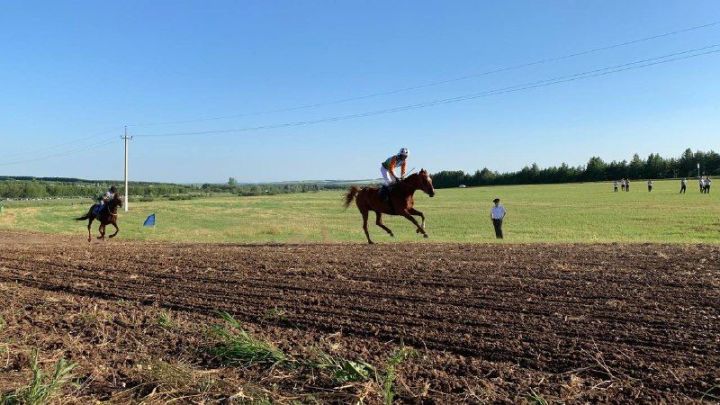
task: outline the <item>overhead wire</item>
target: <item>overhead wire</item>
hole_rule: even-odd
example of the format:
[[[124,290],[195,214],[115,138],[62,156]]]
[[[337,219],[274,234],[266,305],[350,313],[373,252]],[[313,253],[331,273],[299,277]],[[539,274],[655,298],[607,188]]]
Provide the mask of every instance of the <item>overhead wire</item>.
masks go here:
[[[667,37],[702,29],[714,27],[720,25],[720,20],[708,23],[676,30],[641,38],[589,49],[555,57],[544,58],[534,61],[494,69],[482,72],[446,79],[424,83],[418,85],[383,91],[357,96],[323,102],[313,103],[290,107],[245,113],[205,118],[172,121],[130,124],[131,127],[142,127],[183,124],[220,120],[275,113],[288,112],[356,101],[377,97],[391,95],[470,79],[524,68],[547,63],[559,61],[617,48]]]
[[[94,149],[114,143],[118,141],[117,139],[107,139],[100,142],[94,143],[70,150],[65,151],[36,157],[32,158],[5,162],[0,162],[0,166],[8,166],[13,165],[33,162],[62,157],[73,155],[82,152]]]
[[[434,100],[419,103],[357,113],[317,119],[230,129],[180,132],[155,134],[135,134],[136,137],[167,137],[222,134],[227,133],[234,133],[318,124],[352,119],[429,107],[437,105],[453,103],[491,96],[515,92],[591,78],[668,63],[684,60],[720,52],[720,43],[682,51],[661,56],[582,72],[574,74],[515,85],[507,87],[454,97]]]
[[[57,144],[43,147],[35,148],[30,151],[19,152],[7,154],[3,154],[2,158],[11,158],[20,156],[37,154],[39,151],[50,150],[61,148],[65,146],[73,145],[106,135],[114,131],[120,131],[119,127],[114,128],[110,129],[92,135],[74,139],[66,141],[62,143]]]

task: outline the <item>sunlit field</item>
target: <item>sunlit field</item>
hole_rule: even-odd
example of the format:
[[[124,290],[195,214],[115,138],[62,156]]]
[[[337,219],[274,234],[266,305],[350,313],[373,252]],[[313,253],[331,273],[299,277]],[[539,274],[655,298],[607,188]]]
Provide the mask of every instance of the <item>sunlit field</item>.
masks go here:
[[[720,204],[716,195],[701,195],[692,182],[686,195],[678,195],[679,181],[657,181],[651,194],[642,181],[632,183],[632,191],[614,193],[609,183],[483,187],[460,189],[440,189],[432,199],[420,192],[416,193],[416,207],[425,213],[431,242],[495,242],[489,211],[494,197],[500,197],[508,212],[504,227],[506,235],[504,242],[542,243],[547,242],[666,242],[671,243],[720,242]],[[182,201],[131,202],[129,213],[120,212],[120,239],[192,242],[220,242],[241,243],[364,242],[360,216],[354,204],[347,210],[343,209],[339,190],[311,193],[252,197],[222,196]],[[0,229],[24,230],[77,235],[81,240],[86,234],[86,222],[72,220],[84,214],[91,203],[89,199],[44,201],[5,202],[4,214],[0,214]],[[412,224],[403,218],[384,216],[385,223],[395,232],[396,238],[391,238],[375,225],[371,213],[370,232],[376,242],[423,241],[415,232]],[[157,227],[142,228],[144,219],[154,212],[157,218]]]

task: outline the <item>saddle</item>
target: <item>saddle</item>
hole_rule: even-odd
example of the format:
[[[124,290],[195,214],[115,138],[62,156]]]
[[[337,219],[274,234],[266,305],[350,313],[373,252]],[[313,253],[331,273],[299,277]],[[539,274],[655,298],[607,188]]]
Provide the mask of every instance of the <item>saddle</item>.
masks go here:
[[[93,214],[96,220],[101,220],[101,215],[103,211],[104,210],[108,210],[107,204],[96,204],[93,210]]]

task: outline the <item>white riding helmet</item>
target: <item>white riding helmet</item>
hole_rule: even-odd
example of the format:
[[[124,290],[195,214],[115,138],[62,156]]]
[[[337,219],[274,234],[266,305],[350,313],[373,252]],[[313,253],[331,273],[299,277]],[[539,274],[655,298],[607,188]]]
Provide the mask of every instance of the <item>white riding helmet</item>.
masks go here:
[[[399,152],[399,155],[408,156],[409,154],[409,150],[406,148],[401,148]]]

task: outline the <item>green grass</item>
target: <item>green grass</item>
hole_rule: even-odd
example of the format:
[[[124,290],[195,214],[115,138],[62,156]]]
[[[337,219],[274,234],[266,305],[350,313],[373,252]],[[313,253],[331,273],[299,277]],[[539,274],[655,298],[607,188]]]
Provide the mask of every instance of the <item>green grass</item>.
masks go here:
[[[386,365],[384,374],[380,377],[380,381],[385,404],[390,405],[394,403],[395,391],[395,381],[397,377],[397,367],[411,356],[415,356],[417,353],[413,350],[403,346],[402,346],[391,356]]]
[[[701,195],[692,182],[686,195],[678,195],[679,181],[656,181],[654,192],[648,193],[642,181],[634,181],[631,192],[613,193],[609,183],[481,187],[462,189],[440,189],[432,200],[420,192],[416,193],[416,207],[425,213],[431,242],[495,242],[489,212],[494,196],[500,197],[508,212],[504,227],[507,242],[623,242],[720,243],[720,200],[717,194]],[[346,211],[341,207],[341,191],[252,197],[220,196],[183,201],[130,202],[130,212],[120,214],[120,239],[192,242],[227,242],[240,243],[365,242],[360,216],[354,204]],[[72,220],[87,211],[91,201],[56,201],[49,202],[5,202],[5,211],[0,217],[0,229],[28,230],[84,236],[86,223]],[[392,238],[374,224],[374,215],[370,216],[370,232],[375,242],[406,241],[423,241],[405,218],[384,216],[385,223],[394,231],[396,238]],[[142,228],[143,220],[151,213],[157,213],[156,229]]]
[[[28,385],[8,394],[0,395],[0,404],[5,405],[23,404],[30,405],[39,405],[49,403],[54,396],[66,385],[70,383],[72,378],[72,372],[76,365],[62,358],[56,362],[54,370],[51,375],[45,375],[44,371],[40,368],[38,358],[38,353],[35,349],[31,354],[30,365],[32,372],[32,379]]]
[[[331,355],[322,351],[317,351],[312,360],[307,362],[311,367],[329,372],[333,380],[336,384],[341,385],[351,382],[359,382],[366,381],[376,374],[375,368],[370,364],[362,360],[355,361]]]
[[[224,325],[215,325],[212,329],[213,334],[218,338],[218,343],[209,352],[225,364],[249,366],[253,364],[268,364],[273,365],[284,362],[286,358],[285,354],[279,349],[270,343],[261,340],[254,337],[242,328],[242,325],[229,314],[225,312],[220,312],[219,315],[224,320]]]

